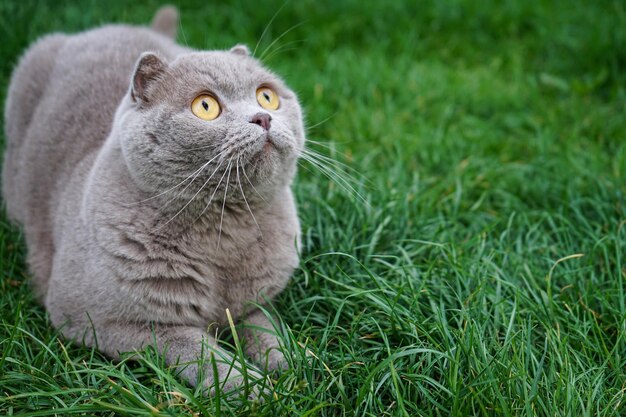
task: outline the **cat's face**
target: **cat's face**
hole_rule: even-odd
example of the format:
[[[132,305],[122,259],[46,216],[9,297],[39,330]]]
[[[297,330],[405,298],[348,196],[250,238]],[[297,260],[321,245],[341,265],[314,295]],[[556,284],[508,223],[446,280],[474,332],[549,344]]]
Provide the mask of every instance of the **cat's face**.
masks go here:
[[[175,187],[170,193],[183,199],[209,199],[213,196],[213,201],[241,199],[244,192],[249,199],[256,194],[269,193],[278,186],[289,184],[295,173],[297,160],[305,141],[301,110],[295,95],[279,78],[262,67],[257,60],[248,56],[245,49],[238,47],[228,52],[201,52],[184,55],[169,63],[153,54],[145,54],[139,59],[126,102],[118,110],[115,129],[120,138],[124,157],[135,182],[147,192],[159,193]]]

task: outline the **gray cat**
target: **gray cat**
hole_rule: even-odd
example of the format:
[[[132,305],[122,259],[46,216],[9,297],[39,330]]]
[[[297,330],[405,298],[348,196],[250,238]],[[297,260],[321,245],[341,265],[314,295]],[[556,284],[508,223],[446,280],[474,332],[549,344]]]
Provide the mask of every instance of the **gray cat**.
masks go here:
[[[270,319],[257,307],[281,292],[298,264],[299,223],[290,187],[305,140],[301,111],[296,95],[252,57],[245,46],[236,46],[229,51],[194,51],[173,42],[178,19],[175,8],[163,8],[157,13],[151,29],[114,24],[74,35],[54,34],[38,40],[25,54],[12,75],[5,112],[7,148],[3,170],[3,192],[9,217],[23,225],[35,291],[46,307],[53,325],[61,329],[64,336],[96,347],[111,357],[156,343],[169,365],[187,364],[180,374],[191,383],[232,391],[245,383],[239,362],[216,345],[210,326],[228,326],[227,308],[237,323],[245,323],[243,333],[245,353],[258,364],[273,369],[286,366]],[[203,354],[216,358],[217,376],[209,359],[201,369],[198,364]]]

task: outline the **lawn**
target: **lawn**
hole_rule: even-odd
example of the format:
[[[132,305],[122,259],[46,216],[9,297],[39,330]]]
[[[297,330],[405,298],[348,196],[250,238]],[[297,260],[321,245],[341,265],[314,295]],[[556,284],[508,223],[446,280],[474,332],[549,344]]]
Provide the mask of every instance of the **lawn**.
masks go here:
[[[0,415],[388,416],[626,416],[626,4],[621,0],[519,1],[338,1],[175,1],[183,15],[177,41],[198,48],[225,48],[245,42],[298,93],[307,116],[309,147],[334,160],[322,171],[303,161],[295,188],[303,230],[302,264],[285,292],[275,302],[291,369],[272,378],[275,396],[259,404],[236,398],[207,398],[178,380],[149,348],[135,361],[113,362],[94,350],[60,339],[30,292],[20,231],[0,217]],[[0,97],[3,103],[11,70],[27,44],[50,31],[75,32],[108,22],[148,23],[159,2],[153,1],[7,1],[0,3]]]

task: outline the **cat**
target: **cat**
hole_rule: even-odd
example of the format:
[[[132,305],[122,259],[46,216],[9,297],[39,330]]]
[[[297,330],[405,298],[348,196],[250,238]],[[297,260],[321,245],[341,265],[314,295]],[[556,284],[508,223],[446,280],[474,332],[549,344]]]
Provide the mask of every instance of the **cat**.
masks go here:
[[[7,148],[3,168],[3,194],[9,218],[23,226],[35,294],[45,306],[52,324],[66,337],[96,347],[111,358],[155,345],[169,366],[180,365],[182,378],[213,393],[216,389],[238,392],[247,384],[240,361],[219,346],[210,329],[229,325],[228,311],[236,323],[243,323],[244,352],[253,362],[270,370],[287,367],[272,321],[260,308],[282,291],[299,263],[300,227],[291,186],[305,142],[302,111],[295,93],[277,76],[268,70],[242,44],[225,51],[196,51],[174,43],[179,13],[172,6],[158,10],[151,28],[122,25],[108,25],[73,35],[51,34],[36,41],[22,57],[12,75],[5,110]],[[246,375],[259,380],[262,375],[250,369]]]

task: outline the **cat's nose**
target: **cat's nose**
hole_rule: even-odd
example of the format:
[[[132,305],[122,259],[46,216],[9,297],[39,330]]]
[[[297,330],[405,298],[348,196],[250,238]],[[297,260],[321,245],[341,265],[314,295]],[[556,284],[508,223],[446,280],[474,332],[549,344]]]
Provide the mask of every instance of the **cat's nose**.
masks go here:
[[[264,113],[260,112],[256,114],[251,118],[250,123],[253,123],[258,125],[262,127],[267,131],[270,129],[272,119],[270,115],[266,113]]]

